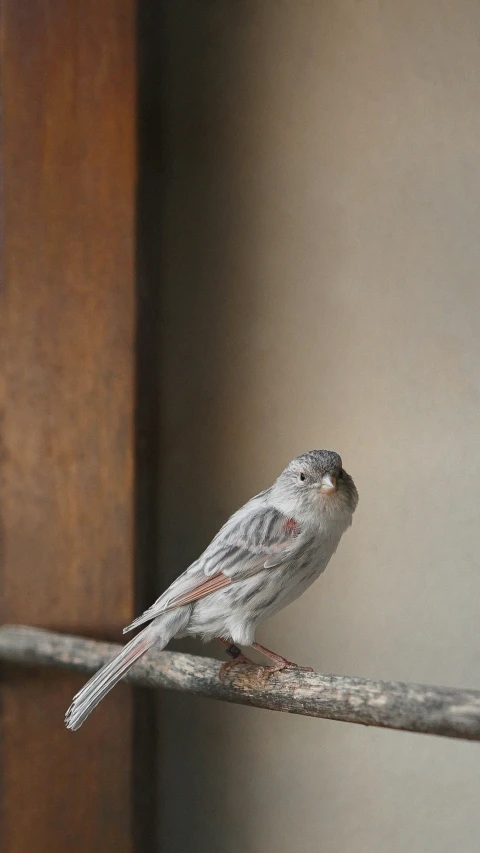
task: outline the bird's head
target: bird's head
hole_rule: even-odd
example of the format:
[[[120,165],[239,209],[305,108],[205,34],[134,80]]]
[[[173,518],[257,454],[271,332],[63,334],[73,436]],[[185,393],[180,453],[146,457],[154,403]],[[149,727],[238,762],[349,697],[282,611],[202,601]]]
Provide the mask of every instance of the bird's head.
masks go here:
[[[274,483],[272,490],[275,504],[299,520],[305,515],[314,518],[318,514],[332,516],[339,514],[352,516],[358,502],[358,494],[353,480],[343,468],[341,458],[336,452],[327,450],[312,450],[297,457],[290,462]]]

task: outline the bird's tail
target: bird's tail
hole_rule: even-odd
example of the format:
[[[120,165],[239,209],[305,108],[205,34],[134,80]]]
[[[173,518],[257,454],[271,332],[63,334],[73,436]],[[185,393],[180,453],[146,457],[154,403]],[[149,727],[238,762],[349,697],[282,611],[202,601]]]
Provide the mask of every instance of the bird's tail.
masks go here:
[[[190,608],[182,607],[158,616],[155,620],[129,642],[115,658],[100,669],[75,696],[71,705],[66,714],[65,721],[67,728],[71,730],[77,730],[96,706],[105,696],[126,674],[137,660],[154,645],[161,650],[166,646],[170,639],[185,627],[188,621]]]

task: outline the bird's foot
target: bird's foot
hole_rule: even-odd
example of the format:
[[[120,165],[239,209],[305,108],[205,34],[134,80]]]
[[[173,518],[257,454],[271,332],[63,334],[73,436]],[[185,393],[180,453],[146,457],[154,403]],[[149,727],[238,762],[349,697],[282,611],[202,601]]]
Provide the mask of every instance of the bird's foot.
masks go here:
[[[219,678],[222,683],[224,683],[226,674],[236,665],[241,664],[249,664],[255,667],[255,664],[249,658],[244,655],[239,647],[233,643],[226,641],[219,637],[220,642],[226,646],[226,652],[232,659],[221,665],[219,672]]]
[[[248,664],[254,666],[256,665],[247,657],[241,653],[233,659],[222,664],[220,668],[218,673],[220,681],[224,683],[226,679],[226,674],[235,666],[241,664]]]
[[[259,676],[262,680],[266,680],[272,674],[286,669],[309,672],[313,672],[313,667],[303,667],[293,662],[257,643],[253,643],[253,648],[260,652],[274,661],[274,664],[270,665],[266,665],[259,668]]]
[[[292,670],[308,672],[312,672],[314,671],[312,667],[304,666],[299,665],[286,659],[282,659],[277,661],[274,665],[266,665],[259,667],[258,674],[259,679],[263,681],[267,680],[272,674],[286,670]]]
[[[252,644],[254,648],[274,660],[274,663],[270,665],[260,665],[255,663],[250,659],[244,655],[240,648],[234,644],[220,638],[220,642],[227,647],[226,652],[233,659],[226,662],[220,667],[219,674],[219,679],[224,683],[226,674],[237,664],[249,664],[256,672],[257,679],[262,682],[266,681],[272,674],[285,670],[292,670],[309,672],[313,672],[313,668],[301,666],[275,653],[256,643]]]

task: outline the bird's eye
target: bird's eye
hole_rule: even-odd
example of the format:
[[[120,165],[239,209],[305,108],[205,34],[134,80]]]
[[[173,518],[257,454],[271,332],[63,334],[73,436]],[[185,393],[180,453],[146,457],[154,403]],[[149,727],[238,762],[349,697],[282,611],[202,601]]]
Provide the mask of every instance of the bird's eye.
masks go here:
[[[300,473],[299,478],[301,481],[305,481],[306,478],[304,473],[302,473],[304,472]]]

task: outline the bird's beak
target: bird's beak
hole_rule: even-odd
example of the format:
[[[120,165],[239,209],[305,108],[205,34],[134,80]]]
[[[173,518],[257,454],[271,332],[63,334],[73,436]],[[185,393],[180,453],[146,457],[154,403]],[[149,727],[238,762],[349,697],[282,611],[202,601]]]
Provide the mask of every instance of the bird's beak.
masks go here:
[[[331,494],[337,491],[337,484],[336,477],[331,476],[327,474],[328,475],[323,476],[321,481],[320,488],[320,492],[324,494]]]

